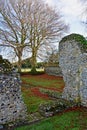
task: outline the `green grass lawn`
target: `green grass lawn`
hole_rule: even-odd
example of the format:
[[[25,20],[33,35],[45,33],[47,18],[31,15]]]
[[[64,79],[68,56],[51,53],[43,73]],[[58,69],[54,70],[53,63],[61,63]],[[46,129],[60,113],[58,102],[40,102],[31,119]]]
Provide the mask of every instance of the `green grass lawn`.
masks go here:
[[[52,79],[54,80],[50,79],[45,79],[41,78],[38,76],[32,76],[28,77],[22,77],[22,81],[26,82],[27,83],[34,85],[32,86],[37,86],[48,87],[61,88],[61,86],[64,86],[64,82],[62,78],[58,80],[59,79]]]
[[[39,80],[34,77],[32,78],[21,78],[27,82],[25,83],[29,83],[35,86],[49,87],[50,86],[51,87],[53,83],[53,86],[57,87],[59,87],[57,86],[61,84],[56,84],[55,81],[42,79]]]
[[[26,88],[26,84],[30,86],[32,85],[32,86],[36,87],[40,86],[46,88],[51,88],[51,87],[59,89],[59,88],[62,89],[61,85],[62,86],[64,86],[64,83],[62,77],[59,82],[59,80],[57,80],[57,78],[52,80],[52,78],[51,80],[49,76],[49,79],[45,78],[44,79],[44,75],[40,76],[34,76],[30,75],[32,76],[26,76],[28,77],[24,76],[21,77],[23,85],[22,86],[22,92],[24,101],[27,106],[28,113],[34,112],[38,110],[38,106],[42,103],[49,102],[51,101],[48,99],[43,98],[41,97],[37,97],[32,93],[30,88],[27,86]]]
[[[87,130],[87,111],[84,111],[83,107],[81,110],[81,107],[79,111],[79,109],[58,114],[55,116],[48,118],[47,118],[43,120],[38,123],[36,123],[32,125],[24,126],[16,128],[14,129],[17,130]],[[54,78],[50,76],[47,77],[49,78],[47,78],[43,76],[32,76],[28,75],[30,76],[22,76],[21,78],[23,82],[22,87],[22,91],[23,99],[27,107],[28,114],[38,111],[38,107],[41,103],[50,102],[51,100],[43,98],[44,97],[38,97],[35,95],[33,93],[30,88],[31,84],[33,87],[33,84],[35,89],[36,87],[41,86],[46,88],[50,87],[59,88],[62,90],[63,90],[64,83],[62,78],[58,78],[57,80],[57,77]],[[29,86],[26,86],[26,84],[28,85],[29,83]]]
[[[23,90],[22,92],[23,98],[24,101],[27,106],[27,111],[30,115],[30,113],[38,111],[38,106],[43,103],[45,103],[51,101],[40,97],[36,97],[36,96],[32,94],[28,94],[32,92],[28,89],[27,90],[27,91]]]
[[[17,130],[87,130],[87,117],[84,117],[84,120],[82,117],[82,112],[79,110],[73,110],[75,111],[71,111],[57,115],[53,117],[48,118],[36,124],[31,125],[29,126],[25,126],[18,128],[14,129]],[[82,121],[84,122],[82,125]]]

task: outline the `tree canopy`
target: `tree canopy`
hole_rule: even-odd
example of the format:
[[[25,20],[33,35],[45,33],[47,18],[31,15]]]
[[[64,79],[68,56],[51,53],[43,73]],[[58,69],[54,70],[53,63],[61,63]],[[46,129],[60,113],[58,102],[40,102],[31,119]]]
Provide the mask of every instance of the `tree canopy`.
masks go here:
[[[59,38],[68,30],[68,27],[64,22],[61,15],[60,16],[60,12],[56,12],[55,10],[51,8],[41,0],[13,0],[0,0],[0,39],[1,43],[0,45],[3,46],[11,47],[13,48],[15,53],[18,58],[18,64],[19,70],[20,72],[22,57],[24,49],[28,48],[30,51],[32,55],[32,67],[35,67],[36,65],[36,58],[38,55],[41,56],[42,52],[49,48],[47,47],[52,45],[53,43],[58,42]]]

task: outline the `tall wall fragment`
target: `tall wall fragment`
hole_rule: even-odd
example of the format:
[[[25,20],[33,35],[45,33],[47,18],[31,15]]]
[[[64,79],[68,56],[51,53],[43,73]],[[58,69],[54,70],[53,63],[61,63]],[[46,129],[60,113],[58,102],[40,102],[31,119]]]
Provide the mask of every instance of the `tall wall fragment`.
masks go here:
[[[63,78],[65,83],[65,87],[63,92],[62,97],[68,100],[72,100],[78,103],[79,101],[83,106],[87,106],[87,43],[84,37],[78,34],[72,34],[70,35],[65,37],[60,41],[59,46],[59,64],[62,70]]]

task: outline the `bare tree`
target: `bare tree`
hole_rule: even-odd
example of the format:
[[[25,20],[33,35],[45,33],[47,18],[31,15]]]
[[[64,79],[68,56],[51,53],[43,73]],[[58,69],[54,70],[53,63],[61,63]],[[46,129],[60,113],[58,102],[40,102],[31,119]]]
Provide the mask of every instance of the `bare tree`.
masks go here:
[[[51,47],[50,53],[49,51],[45,52],[47,53],[47,55],[44,62],[46,63],[46,66],[57,66],[55,65],[59,66],[58,65],[59,60],[58,62],[59,56],[58,49],[53,46],[54,47]]]
[[[45,51],[48,47],[52,45],[53,43],[58,42],[59,38],[60,37],[68,30],[68,26],[66,26],[62,19],[62,18],[59,12],[57,12],[53,9],[52,9],[47,5],[42,2],[44,1],[37,0],[33,0],[33,3],[31,0],[30,16],[29,22],[30,20],[29,26],[29,30],[30,30],[29,34],[30,38],[30,42],[29,47],[31,48],[32,54],[32,68],[35,68],[36,64],[36,57],[38,56],[40,57],[42,55],[41,52]]]
[[[53,9],[52,9],[41,0],[14,0],[16,1],[10,0],[0,0],[0,39],[2,42],[1,46],[2,45],[6,46],[11,47],[13,48],[15,53],[18,58],[18,63],[19,71],[21,71],[21,67],[22,55],[24,49],[27,45],[29,47],[31,51],[32,57],[31,64],[32,62],[32,68],[35,68],[36,66],[36,57],[38,56],[39,52],[45,49],[47,49],[47,47],[56,42],[58,42],[59,38],[68,30],[68,26],[66,25],[65,24],[59,12],[57,12]]]
[[[83,7],[82,14],[82,22],[86,28],[87,31],[87,1],[85,0],[80,0],[80,2],[81,2]]]
[[[26,17],[30,16],[28,14],[29,9],[27,4],[27,0],[23,1],[25,0],[14,0],[16,1],[10,0],[4,0],[6,1],[0,0],[0,39],[2,43],[0,45],[4,46],[11,47],[13,48],[15,53],[18,58],[18,70],[21,71],[21,67],[22,55],[23,50],[27,45],[28,43],[29,45],[29,37],[27,36],[28,32],[28,18]]]

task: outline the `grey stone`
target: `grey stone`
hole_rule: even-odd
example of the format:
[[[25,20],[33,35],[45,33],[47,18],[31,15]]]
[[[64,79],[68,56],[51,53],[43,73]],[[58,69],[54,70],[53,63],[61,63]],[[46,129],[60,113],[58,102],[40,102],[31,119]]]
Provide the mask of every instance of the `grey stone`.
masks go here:
[[[79,41],[77,41],[74,39],[68,40],[67,36],[66,35],[67,40],[63,41],[60,41],[59,46],[59,66],[61,67],[64,81],[65,82],[65,86],[64,90],[62,94],[62,96],[64,99],[76,101],[77,103],[80,102],[81,102],[82,105],[87,106],[87,53],[81,49]]]
[[[21,83],[20,76],[19,74],[15,72],[15,73],[11,71],[12,72],[7,73],[3,72],[0,72],[0,124],[3,124],[16,121],[17,120],[24,120],[26,117],[26,107],[22,99],[21,92]]]
[[[45,67],[45,72],[49,75],[62,76],[62,72],[60,67],[59,66],[55,67],[57,66],[49,66]]]
[[[3,125],[0,125],[0,129],[3,129],[4,128]]]

